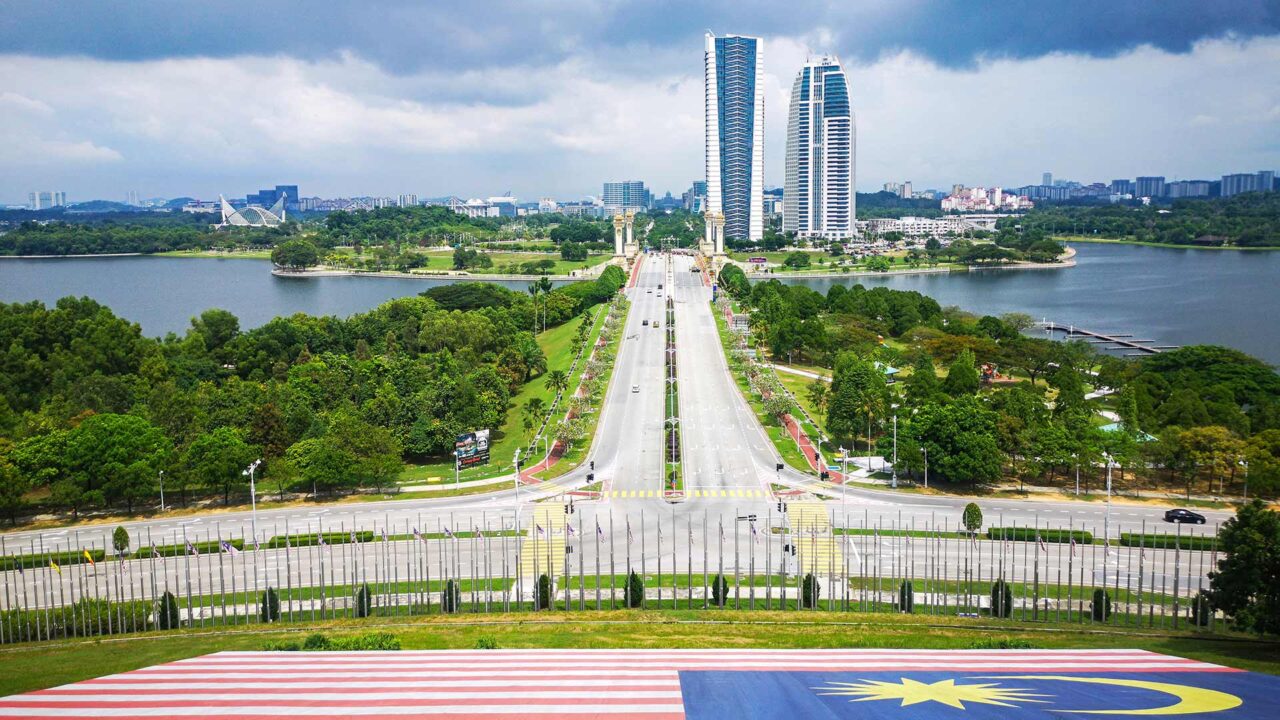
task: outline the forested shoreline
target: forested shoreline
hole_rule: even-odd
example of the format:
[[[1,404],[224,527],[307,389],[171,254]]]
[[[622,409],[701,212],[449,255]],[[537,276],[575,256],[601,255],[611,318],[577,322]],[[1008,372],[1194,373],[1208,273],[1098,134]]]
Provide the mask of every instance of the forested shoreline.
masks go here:
[[[170,504],[184,504],[198,497],[243,498],[248,486],[240,471],[257,457],[264,460],[259,489],[329,493],[389,485],[408,461],[448,457],[458,433],[502,426],[514,395],[524,383],[565,368],[549,368],[534,333],[581,318],[587,310],[612,298],[626,281],[623,270],[611,266],[596,280],[525,294],[481,282],[440,286],[416,296],[392,300],[371,311],[345,318],[298,315],[276,318],[259,328],[241,332],[237,318],[223,309],[203,312],[184,335],[145,338],[139,328],[90,298],[63,298],[50,308],[39,302],[0,304],[0,490],[0,514],[12,519],[36,510],[78,511],[114,508],[132,512],[156,505],[161,470]]]
[[[865,447],[869,440],[885,453],[892,453],[891,417],[896,414],[899,469],[920,474],[927,460],[932,479],[959,485],[984,485],[1010,479],[1061,485],[1076,466],[1093,475],[1109,459],[1118,467],[1117,482],[1141,478],[1174,491],[1241,494],[1247,481],[1249,495],[1274,496],[1280,489],[1280,377],[1272,367],[1239,351],[1217,346],[1191,346],[1138,359],[1103,355],[1083,341],[1065,343],[1024,335],[1032,319],[1021,314],[977,317],[958,308],[944,308],[920,293],[835,285],[824,295],[804,286],[771,281],[751,284],[739,268],[728,266],[719,275],[720,285],[750,311],[752,335],[773,358],[831,369],[831,384],[815,380],[801,395],[835,445]],[[891,384],[882,369],[887,366],[902,369],[900,381]],[[1104,412],[1120,419],[1108,423]]]

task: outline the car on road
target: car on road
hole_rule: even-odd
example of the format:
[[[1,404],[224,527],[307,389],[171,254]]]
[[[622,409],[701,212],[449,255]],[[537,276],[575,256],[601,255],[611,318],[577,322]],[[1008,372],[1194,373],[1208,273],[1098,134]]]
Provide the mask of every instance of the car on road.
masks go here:
[[[639,392],[639,385],[635,384],[633,384],[631,390],[634,394]]]
[[[651,294],[653,293],[653,289],[652,288],[648,288],[646,292],[649,294]]]
[[[1183,508],[1169,509],[1164,514],[1164,518],[1165,522],[1180,523],[1206,524],[1206,520],[1205,516]]]
[[[644,319],[642,322],[643,327],[644,326],[648,326],[649,325],[649,321],[648,319]]]

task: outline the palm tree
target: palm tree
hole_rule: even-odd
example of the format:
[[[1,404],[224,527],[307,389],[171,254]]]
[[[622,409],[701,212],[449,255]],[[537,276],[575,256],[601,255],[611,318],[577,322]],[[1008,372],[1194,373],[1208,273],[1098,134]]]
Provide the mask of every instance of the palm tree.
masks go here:
[[[553,283],[545,276],[543,276],[535,283],[542,294],[545,295],[549,294],[553,289]],[[543,305],[543,321],[542,329],[545,333],[546,327],[546,312],[547,306],[544,298]]]
[[[528,284],[527,290],[533,299],[534,307],[534,324],[533,331],[536,333],[538,329],[537,298],[541,289],[537,282]]]
[[[569,383],[568,375],[565,371],[557,369],[549,372],[546,381],[546,387],[557,394],[562,393],[567,390]]]

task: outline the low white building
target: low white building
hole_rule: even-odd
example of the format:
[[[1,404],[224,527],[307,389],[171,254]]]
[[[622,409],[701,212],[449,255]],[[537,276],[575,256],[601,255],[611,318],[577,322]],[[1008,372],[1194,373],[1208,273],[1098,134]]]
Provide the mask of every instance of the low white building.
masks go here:
[[[882,235],[892,232],[899,232],[905,237],[942,237],[948,234],[961,235],[974,228],[963,217],[949,216],[938,218],[928,218],[907,216],[900,218],[879,218],[858,222],[859,230],[864,234]]]

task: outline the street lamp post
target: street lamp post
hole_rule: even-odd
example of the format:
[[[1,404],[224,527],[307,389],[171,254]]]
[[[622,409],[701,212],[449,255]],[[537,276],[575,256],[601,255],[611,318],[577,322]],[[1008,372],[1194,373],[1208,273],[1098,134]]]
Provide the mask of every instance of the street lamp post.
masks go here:
[[[897,481],[896,465],[897,461],[897,430],[896,413],[893,417],[893,455],[892,472],[891,487],[896,489],[898,484]]]
[[[922,449],[924,457],[924,485],[925,489],[928,489],[928,456],[927,447],[922,446]]]
[[[250,478],[251,502],[251,522],[253,537],[256,543],[257,538],[256,523],[256,492],[255,473],[261,462],[261,459],[257,459],[250,464],[241,474],[246,475]]]
[[[1106,480],[1106,503],[1104,519],[1104,541],[1109,541],[1109,520],[1111,503],[1112,483],[1112,471],[1113,457],[1109,454],[1104,453],[1107,467]]]
[[[163,479],[164,471],[159,469],[159,479],[160,501],[160,509],[163,513],[166,509],[164,495],[164,490]],[[1246,495],[1247,493],[1247,483],[1246,485]]]
[[[1075,495],[1079,497],[1080,491],[1079,459],[1077,453],[1073,453],[1073,459],[1075,467]]]

